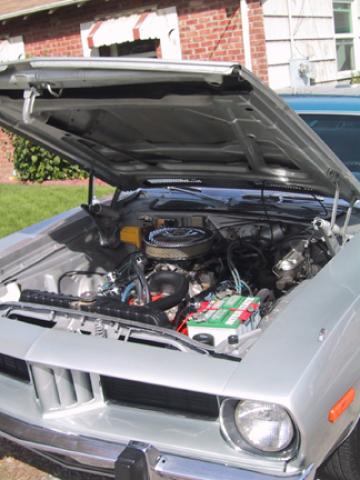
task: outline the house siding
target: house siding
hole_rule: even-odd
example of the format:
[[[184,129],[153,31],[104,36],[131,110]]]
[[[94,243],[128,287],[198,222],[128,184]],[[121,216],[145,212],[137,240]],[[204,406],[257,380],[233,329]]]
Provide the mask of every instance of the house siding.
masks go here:
[[[267,53],[269,83],[272,88],[278,89],[292,85],[290,58],[308,60],[310,64],[310,76],[315,83],[335,82],[343,78],[337,69],[336,50],[333,5],[333,0],[289,0],[264,0],[263,9],[266,49]],[[354,22],[354,47],[356,70],[360,69],[360,0],[353,0],[354,5],[358,12],[357,22]],[[290,30],[290,23],[288,5],[290,3],[292,21],[293,51],[291,51]],[[348,72],[344,77],[349,76]]]

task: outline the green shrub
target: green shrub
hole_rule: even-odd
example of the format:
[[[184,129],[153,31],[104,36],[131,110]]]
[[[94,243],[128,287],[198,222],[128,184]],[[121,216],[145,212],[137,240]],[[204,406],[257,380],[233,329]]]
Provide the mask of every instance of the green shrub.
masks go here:
[[[359,84],[360,82],[360,73],[358,72],[354,73],[352,73],[351,80],[350,79],[350,84]]]
[[[58,156],[34,144],[30,141],[16,135],[12,135],[12,141],[14,148],[14,165],[16,172],[18,178],[23,181],[31,181],[42,182],[47,180],[83,179],[87,177],[87,173],[76,164],[72,164]]]

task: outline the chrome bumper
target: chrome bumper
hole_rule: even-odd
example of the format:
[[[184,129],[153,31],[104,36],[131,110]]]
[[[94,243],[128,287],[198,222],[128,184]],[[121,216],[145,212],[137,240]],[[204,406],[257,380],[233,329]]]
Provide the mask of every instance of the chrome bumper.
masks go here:
[[[313,473],[312,468],[295,476],[276,476],[258,473],[214,463],[186,458],[174,455],[162,454],[152,446],[138,442],[130,442],[127,446],[107,441],[72,435],[30,424],[4,414],[0,413],[0,435],[40,454],[70,469],[94,473],[98,473],[121,480],[125,471],[127,472],[126,478],[133,480],[216,480],[220,478],[226,480],[278,480],[282,478],[288,480],[304,480],[312,478]],[[131,471],[131,465],[138,461],[138,465]],[[141,472],[139,476],[139,467]]]

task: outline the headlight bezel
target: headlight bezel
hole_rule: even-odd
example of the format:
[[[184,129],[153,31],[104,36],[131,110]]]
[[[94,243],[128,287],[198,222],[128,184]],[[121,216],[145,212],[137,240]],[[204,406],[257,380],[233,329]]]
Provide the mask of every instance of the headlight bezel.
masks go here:
[[[294,457],[299,448],[300,440],[299,432],[293,419],[287,410],[281,405],[275,404],[286,412],[292,423],[294,431],[293,439],[285,449],[278,451],[266,451],[256,448],[243,437],[236,426],[235,417],[235,410],[239,403],[253,399],[237,399],[229,398],[222,401],[220,409],[220,422],[221,432],[227,442],[235,449],[239,451],[245,451],[259,456],[282,460],[289,460]],[[274,402],[262,402],[265,404]]]

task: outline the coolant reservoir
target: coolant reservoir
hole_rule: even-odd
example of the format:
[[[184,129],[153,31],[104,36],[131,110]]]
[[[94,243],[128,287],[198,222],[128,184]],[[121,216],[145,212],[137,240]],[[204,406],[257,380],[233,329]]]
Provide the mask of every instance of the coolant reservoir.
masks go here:
[[[124,226],[120,231],[120,240],[124,243],[135,245],[137,249],[140,249],[142,241],[142,232],[140,227],[138,226]]]

